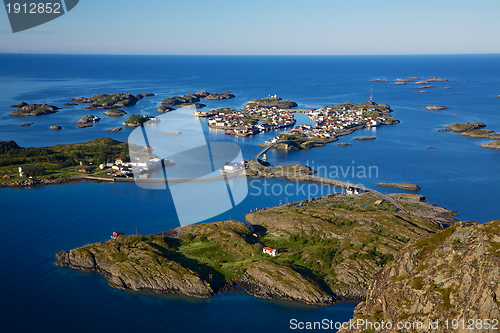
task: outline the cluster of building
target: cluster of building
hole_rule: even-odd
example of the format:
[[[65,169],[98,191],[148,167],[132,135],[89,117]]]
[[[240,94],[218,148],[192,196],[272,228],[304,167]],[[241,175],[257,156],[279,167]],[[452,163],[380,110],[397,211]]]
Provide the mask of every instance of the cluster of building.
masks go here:
[[[333,137],[349,129],[361,127],[377,127],[387,119],[387,116],[372,109],[360,108],[362,109],[353,109],[349,106],[345,106],[341,109],[330,107],[326,107],[306,112],[307,116],[316,123],[315,129],[312,125],[303,125],[297,126],[285,133],[281,133],[276,137],[270,140],[269,143],[274,143],[280,140],[282,136],[293,134],[301,134],[307,139],[311,140],[316,139],[327,139]]]
[[[116,158],[114,163],[112,162],[105,164],[107,165],[102,164],[98,167],[101,169],[108,167],[114,170],[108,174],[117,177],[133,177],[134,173],[140,174],[152,171],[162,167],[162,164],[166,166],[175,164],[173,161],[165,159],[158,158],[148,159],[144,159],[138,158],[131,162],[125,162],[120,158]]]
[[[251,107],[244,110],[231,110],[227,112],[218,112],[218,110],[211,110],[210,114],[212,118],[208,120],[209,127],[224,130],[227,135],[239,135],[243,136],[252,135],[265,131],[275,130],[281,128],[295,125],[296,121],[292,112],[287,109],[282,109],[275,107]]]

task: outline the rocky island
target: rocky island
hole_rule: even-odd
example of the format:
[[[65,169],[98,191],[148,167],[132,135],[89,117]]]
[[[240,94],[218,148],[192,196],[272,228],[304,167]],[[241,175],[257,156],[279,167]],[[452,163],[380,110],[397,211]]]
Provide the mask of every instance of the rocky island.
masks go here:
[[[355,138],[352,140],[359,141],[364,141],[375,140],[376,138],[377,137],[369,136],[364,136],[366,137],[361,137]]]
[[[220,100],[233,98],[236,96],[228,92],[218,93],[214,92],[213,94],[203,90],[198,92],[185,95],[183,97],[179,96],[175,96],[164,99],[160,104],[165,105],[170,105],[182,107],[191,105],[198,102],[202,99],[209,100]],[[198,105],[203,105],[202,103]]]
[[[455,221],[453,217],[456,213],[426,203],[422,196],[404,194],[393,196],[410,214],[397,212],[392,204],[371,193],[356,196],[337,194],[296,202],[248,214],[246,218],[250,226],[237,221],[218,222],[184,226],[152,236],[132,235],[88,245],[68,251],[62,251],[57,254],[57,265],[101,273],[113,287],[153,293],[175,293],[204,298],[239,286],[252,295],[263,298],[292,300],[308,304],[330,304],[342,299],[364,299],[372,277],[410,241],[437,231]],[[263,253],[263,247],[277,249],[279,255],[273,256]]]
[[[499,141],[495,141],[479,145],[481,146],[479,147],[485,148],[497,150],[500,150],[500,139]]]
[[[448,107],[444,106],[428,106],[423,108],[426,110],[438,111],[448,109]]]
[[[107,111],[103,114],[105,115],[113,117],[117,117],[122,116],[127,114],[126,112],[120,109],[111,109]]]
[[[290,109],[299,105],[296,103],[290,100],[283,100],[279,97],[276,95],[273,96],[270,96],[265,98],[252,100],[246,103],[244,107],[246,109],[263,107],[264,108],[270,108],[274,107],[282,109]]]
[[[144,94],[132,95],[128,93],[117,93],[115,94],[101,94],[93,96],[89,98],[83,97],[72,98],[71,100],[76,102],[90,105],[85,108],[87,109],[94,110],[112,109],[131,106],[135,105],[139,100],[145,97],[150,96],[154,96],[154,94]]]
[[[126,121],[121,124],[124,126],[133,127],[137,127],[147,123],[147,124],[151,124],[159,122],[161,120],[155,117],[151,117],[146,115],[134,115],[133,113],[133,115],[129,117]]]
[[[58,112],[58,110],[62,109],[52,105],[44,104],[32,104],[28,105],[27,103],[23,102],[11,107],[20,107],[20,109],[14,111],[9,114],[11,116],[20,116],[18,117],[27,116],[36,116],[54,113]]]
[[[84,128],[93,126],[90,124],[93,123],[100,121],[101,118],[98,117],[93,115],[86,115],[79,120],[72,123],[74,123],[78,125],[77,129],[78,128]]]
[[[165,106],[161,106],[156,110],[160,113],[164,113],[169,112],[175,110],[174,108],[164,105]]]
[[[466,123],[459,123],[448,125],[447,124],[446,129],[440,129],[435,132],[453,132],[457,133],[461,136],[472,138],[476,138],[498,140],[489,143],[481,144],[480,147],[484,148],[495,149],[499,149],[500,145],[500,133],[495,132],[491,130],[485,129],[486,124],[479,122],[474,122],[472,123],[468,122]]]
[[[421,189],[418,185],[414,184],[398,183],[387,183],[381,182],[376,184],[378,186],[391,188],[395,188],[412,191],[417,191]],[[429,147],[426,149],[433,149],[433,147]]]

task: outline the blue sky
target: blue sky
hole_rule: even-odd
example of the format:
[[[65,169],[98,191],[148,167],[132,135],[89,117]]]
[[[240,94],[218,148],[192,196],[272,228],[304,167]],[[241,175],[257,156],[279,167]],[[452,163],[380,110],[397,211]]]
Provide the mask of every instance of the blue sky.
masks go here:
[[[80,0],[79,4],[67,14],[43,25],[20,33],[12,34],[5,9],[0,11],[0,52],[102,54],[213,55],[325,55],[493,53],[500,53],[499,35],[500,31],[500,0],[338,0],[184,0],[180,1],[158,0]]]

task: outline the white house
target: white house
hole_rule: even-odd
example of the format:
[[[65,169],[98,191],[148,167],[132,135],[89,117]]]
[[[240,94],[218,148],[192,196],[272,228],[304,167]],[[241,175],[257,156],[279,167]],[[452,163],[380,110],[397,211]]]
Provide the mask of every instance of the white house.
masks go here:
[[[263,253],[273,256],[277,256],[278,252],[276,249],[274,249],[267,247],[263,247]]]
[[[226,171],[233,171],[238,170],[243,168],[242,164],[233,162],[227,162],[226,164],[225,162],[224,169]]]
[[[347,194],[359,194],[363,193],[363,190],[359,189],[361,188],[350,187],[346,190]]]
[[[22,173],[27,171],[31,171],[35,170],[35,166],[21,166],[23,167],[19,167],[19,173]]]

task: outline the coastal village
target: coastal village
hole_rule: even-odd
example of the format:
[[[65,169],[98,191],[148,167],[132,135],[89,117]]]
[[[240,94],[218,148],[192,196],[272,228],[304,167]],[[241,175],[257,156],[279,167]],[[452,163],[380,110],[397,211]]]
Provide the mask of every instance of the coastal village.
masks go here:
[[[230,109],[213,109],[208,113],[194,113],[198,116],[210,117],[208,124],[210,128],[212,128],[224,130],[227,135],[247,136],[257,134],[261,132],[274,130],[295,125],[296,121],[293,114],[289,108],[281,108],[277,106],[272,106],[249,103],[242,110]],[[272,100],[282,101],[277,95],[268,97]]]
[[[388,105],[380,105],[371,101],[363,104],[344,103],[339,105],[328,106],[310,111],[305,113],[310,119],[316,123],[315,127],[308,124],[297,126],[286,132],[278,134],[276,137],[268,141],[267,144],[275,143],[284,139],[288,140],[295,135],[301,136],[303,140],[330,140],[339,136],[350,134],[357,129],[375,127],[394,124],[399,122],[387,113],[391,112]]]
[[[295,140],[301,142],[312,141],[325,143],[335,141],[337,137],[353,133],[356,129],[375,127],[394,124],[400,122],[388,114],[392,111],[388,105],[374,103],[371,98],[370,101],[362,104],[347,103],[322,107],[318,109],[297,111],[287,107],[272,106],[267,103],[248,103],[243,109],[239,110],[226,108],[222,109],[213,109],[209,112],[192,112],[196,116],[209,118],[208,123],[209,127],[214,129],[223,130],[225,134],[245,137],[267,131],[288,127],[294,127],[288,131],[280,133],[274,138],[262,145],[268,145],[284,140]],[[293,112],[301,112],[306,114],[311,120],[315,122],[316,126],[306,124],[295,126],[296,122]],[[281,103],[282,99],[276,95],[270,96],[265,100]]]

